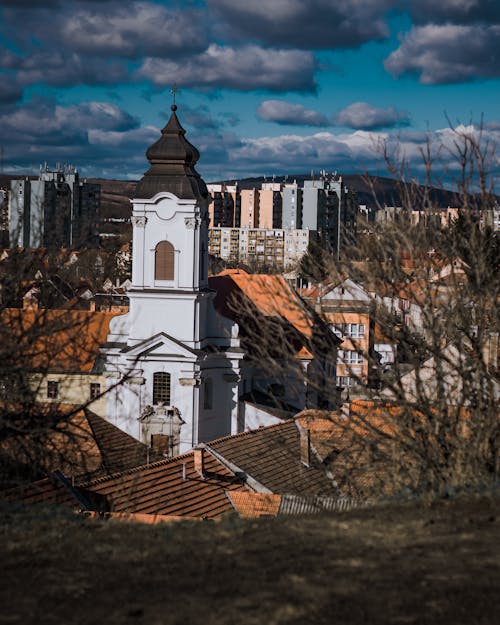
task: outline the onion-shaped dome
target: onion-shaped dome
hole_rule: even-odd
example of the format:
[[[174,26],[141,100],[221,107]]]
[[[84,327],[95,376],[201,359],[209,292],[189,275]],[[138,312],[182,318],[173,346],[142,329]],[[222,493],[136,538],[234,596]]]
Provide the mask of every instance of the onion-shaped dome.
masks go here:
[[[182,127],[176,115],[177,107],[174,103],[171,107],[172,112],[168,122],[162,131],[161,137],[147,150],[146,155],[151,166],[137,185],[135,195],[139,199],[148,199],[162,191],[167,191],[182,199],[195,199],[206,198],[208,194],[206,185],[194,167],[200,156],[198,151],[185,137],[185,131]]]

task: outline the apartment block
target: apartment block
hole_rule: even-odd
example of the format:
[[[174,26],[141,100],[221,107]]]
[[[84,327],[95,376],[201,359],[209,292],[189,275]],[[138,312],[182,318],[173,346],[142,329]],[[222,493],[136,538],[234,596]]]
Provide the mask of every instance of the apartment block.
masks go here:
[[[282,227],[288,229],[302,229],[302,213],[303,209],[302,205],[303,199],[303,192],[295,180],[294,183],[286,183],[283,185],[282,196]]]
[[[293,229],[288,230],[278,229],[243,228],[209,228],[209,253],[230,262],[256,264],[260,266],[270,266],[284,269],[294,265],[300,260],[307,250],[311,234],[309,231]]]
[[[304,180],[302,199],[302,227],[317,231],[320,241],[338,256],[342,247],[352,244],[356,241],[358,206],[356,194],[348,190],[340,176],[336,174],[328,175],[324,172],[319,180]]]
[[[255,189],[243,189],[240,193],[240,227],[257,228],[259,227],[259,190]]]
[[[241,198],[237,183],[230,185],[222,183],[218,184],[210,184],[206,186],[209,192],[209,205],[210,227],[240,227],[240,217],[241,209],[240,204]]]
[[[11,247],[70,247],[93,246],[98,244],[97,224],[100,205],[100,185],[81,181],[77,169],[67,165],[58,165],[54,171],[45,166],[41,167],[38,180],[27,179],[11,180],[9,200],[9,238]]]
[[[277,229],[282,228],[282,185],[278,183],[263,183],[258,195],[259,209],[259,228],[272,229]]]

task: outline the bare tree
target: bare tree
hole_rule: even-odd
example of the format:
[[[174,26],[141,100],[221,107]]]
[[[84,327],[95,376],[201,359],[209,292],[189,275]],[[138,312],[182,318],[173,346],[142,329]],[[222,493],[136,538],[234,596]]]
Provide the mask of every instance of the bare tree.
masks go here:
[[[412,178],[404,160],[383,152],[390,172],[398,178],[398,196],[402,199],[391,220],[368,225],[356,248],[347,251],[338,262],[330,258],[327,278],[313,288],[300,293],[333,330],[335,325],[323,307],[324,295],[332,285],[341,284],[348,278],[367,293],[370,311],[370,335],[390,346],[394,362],[384,362],[374,340],[359,358],[368,363],[368,378],[361,376],[358,367],[348,360],[350,385],[343,391],[343,406],[330,415],[332,426],[331,453],[324,457],[337,482],[352,493],[379,494],[403,491],[424,494],[442,493],[451,488],[476,487],[498,481],[500,466],[500,443],[498,355],[499,315],[498,238],[492,227],[494,210],[499,208],[492,188],[495,147],[485,141],[481,132],[464,131],[453,134],[453,140],[436,151],[429,143],[422,150],[423,183]],[[270,380],[290,367],[293,342],[275,329],[256,321],[244,324],[249,328],[248,345],[268,343],[276,353],[272,359],[257,350],[259,362],[267,361]],[[321,375],[309,369],[306,385],[328,395],[324,405],[335,405],[339,388],[331,371],[320,365]],[[457,190],[457,206],[445,210],[436,203],[433,187],[443,176],[453,177]],[[326,340],[316,343],[316,356],[323,351],[324,363],[332,353]],[[325,258],[322,254],[318,275],[325,274]],[[343,335],[342,351],[350,339]],[[280,296],[269,292],[269,301]],[[446,159],[447,171],[439,158]],[[233,310],[242,311],[240,302]]]
[[[71,299],[63,298],[66,308],[48,308],[44,303],[38,281],[33,279],[37,269],[30,260],[35,259],[42,271],[50,261],[48,252],[27,253],[12,249],[1,265],[0,282],[2,300],[0,307],[0,459],[3,482],[24,481],[56,468],[63,468],[70,473],[86,473],[86,463],[92,464],[93,459],[85,453],[89,440],[89,428],[82,411],[87,408],[93,409],[103,402],[105,386],[100,377],[101,367],[99,348],[106,340],[111,314],[76,309]]]

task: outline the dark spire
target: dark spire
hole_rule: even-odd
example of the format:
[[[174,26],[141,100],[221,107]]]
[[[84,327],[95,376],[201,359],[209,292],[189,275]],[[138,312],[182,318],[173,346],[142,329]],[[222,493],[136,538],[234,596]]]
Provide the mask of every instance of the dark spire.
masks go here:
[[[195,165],[200,156],[198,151],[185,137],[185,131],[180,124],[176,114],[177,107],[174,103],[171,107],[172,112],[168,122],[162,131],[162,136],[147,150],[146,155],[151,165],[150,169],[146,172],[136,187],[135,197],[141,199],[148,199],[162,191],[168,191],[182,199],[193,199],[206,198],[208,194],[205,183],[195,169]]]

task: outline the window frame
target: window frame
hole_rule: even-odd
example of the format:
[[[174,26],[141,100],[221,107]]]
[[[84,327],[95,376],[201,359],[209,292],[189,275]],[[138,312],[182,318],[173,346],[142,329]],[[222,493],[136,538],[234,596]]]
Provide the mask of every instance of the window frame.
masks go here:
[[[91,401],[98,399],[101,393],[101,384],[98,382],[90,382],[89,387],[89,396]]]
[[[58,399],[59,397],[59,381],[57,380],[48,380],[47,383],[47,399]]]
[[[161,403],[166,406],[171,405],[171,377],[170,373],[162,371],[153,372],[152,399],[152,405],[156,406]]]
[[[154,262],[154,277],[155,281],[167,282],[171,282],[175,280],[175,250],[174,246],[170,241],[162,240],[157,243],[155,247]]]

